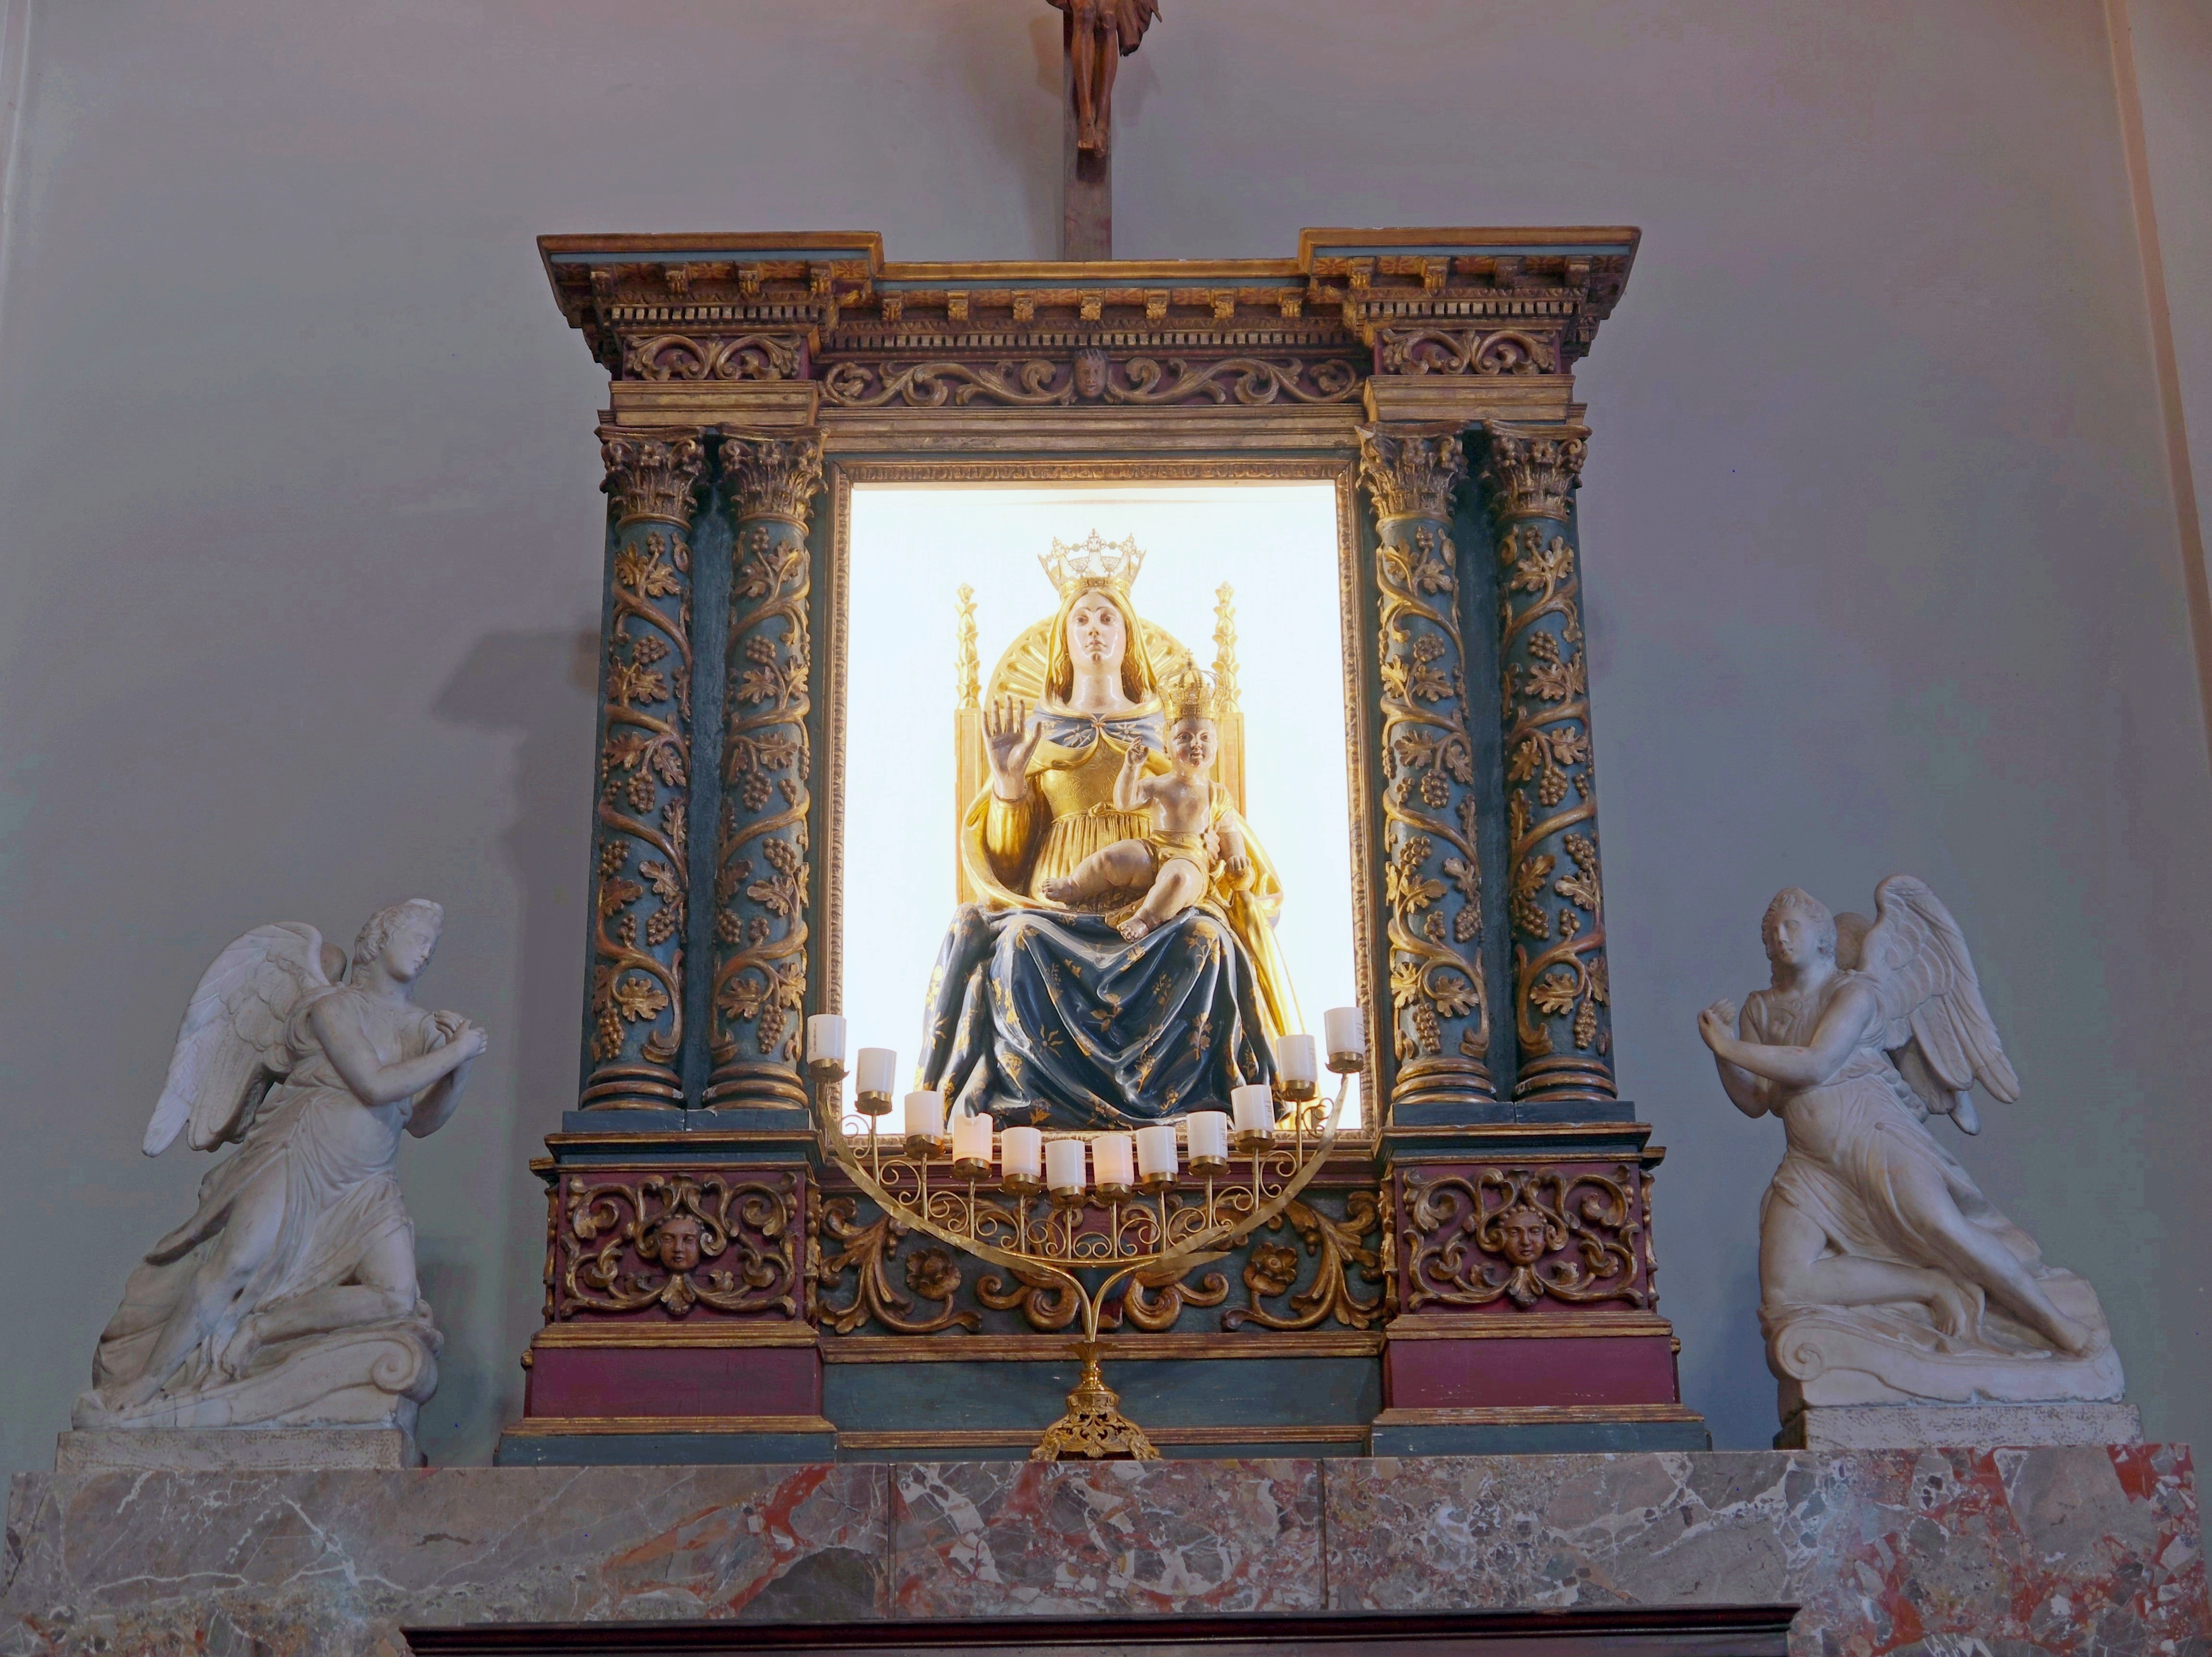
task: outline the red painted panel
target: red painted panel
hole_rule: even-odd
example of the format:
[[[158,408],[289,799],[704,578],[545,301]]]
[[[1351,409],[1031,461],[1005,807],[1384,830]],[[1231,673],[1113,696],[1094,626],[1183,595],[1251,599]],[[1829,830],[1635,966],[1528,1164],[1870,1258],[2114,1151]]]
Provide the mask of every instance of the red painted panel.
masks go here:
[[[820,1353],[811,1347],[665,1348],[641,1347],[609,1349],[537,1348],[525,1391],[526,1416],[817,1416],[822,1407]]]
[[[1386,1403],[1390,1409],[1678,1403],[1679,1399],[1671,1339],[1662,1334],[1632,1337],[1494,1338],[1393,1342],[1385,1348],[1384,1374]]]

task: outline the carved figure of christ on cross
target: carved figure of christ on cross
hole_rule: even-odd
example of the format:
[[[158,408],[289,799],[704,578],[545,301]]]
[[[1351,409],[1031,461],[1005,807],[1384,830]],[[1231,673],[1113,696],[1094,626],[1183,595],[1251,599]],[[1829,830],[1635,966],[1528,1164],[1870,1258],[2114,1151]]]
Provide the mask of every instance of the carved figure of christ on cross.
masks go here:
[[[1111,192],[1109,151],[1111,121],[1111,95],[1120,58],[1135,52],[1151,22],[1160,14],[1158,0],[1047,0],[1062,13],[1067,108],[1061,257],[1069,259],[1103,259],[1111,258]]]

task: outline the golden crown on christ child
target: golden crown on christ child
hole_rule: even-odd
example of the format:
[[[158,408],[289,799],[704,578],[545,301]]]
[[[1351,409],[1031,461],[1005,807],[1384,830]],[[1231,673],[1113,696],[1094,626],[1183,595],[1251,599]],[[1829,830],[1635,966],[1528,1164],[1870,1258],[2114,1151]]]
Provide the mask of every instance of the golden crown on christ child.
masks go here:
[[[1194,667],[1177,678],[1169,688],[1164,704],[1170,725],[1189,720],[1217,721],[1216,698],[1213,686],[1202,672]]]
[[[1131,535],[1121,543],[1108,543],[1095,528],[1083,542],[1070,544],[1054,538],[1050,552],[1039,555],[1039,562],[1063,601],[1075,590],[1099,588],[1110,588],[1126,600],[1146,557]]]

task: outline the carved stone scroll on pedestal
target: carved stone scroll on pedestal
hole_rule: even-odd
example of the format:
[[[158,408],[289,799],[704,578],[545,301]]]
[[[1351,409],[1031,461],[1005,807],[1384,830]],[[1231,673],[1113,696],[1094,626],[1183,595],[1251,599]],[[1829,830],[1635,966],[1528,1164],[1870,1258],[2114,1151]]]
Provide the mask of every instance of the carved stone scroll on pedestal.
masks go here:
[[[1497,524],[1504,770],[1508,827],[1507,898],[1513,948],[1514,1016],[1518,1057],[1516,1099],[1603,1100],[1615,1097],[1603,905],[1578,549],[1570,502],[1583,462],[1589,430],[1577,424],[1523,426],[1492,422],[1481,474]]]
[[[1392,1106],[1494,1103],[1496,1089],[1487,1064],[1491,1023],[1481,967],[1481,876],[1478,847],[1480,806],[1470,734],[1456,555],[1450,534],[1454,491],[1467,468],[1460,428],[1455,425],[1361,427],[1360,477],[1376,514],[1382,825],[1390,1002],[1389,1018],[1395,1062]]]
[[[681,1108],[684,955],[688,890],[687,818],[692,771],[692,588],[690,542],[694,495],[705,466],[700,434],[693,429],[637,430],[602,428],[599,433],[615,520],[608,564],[608,603],[600,674],[599,755],[594,823],[594,878],[585,1064],[580,1107]]]
[[[811,746],[809,517],[823,478],[818,436],[799,433],[776,436],[724,435],[720,449],[733,530],[720,812],[715,867],[710,1079],[704,1094],[707,1106],[805,1109],[808,1098],[799,1069],[808,973]]]

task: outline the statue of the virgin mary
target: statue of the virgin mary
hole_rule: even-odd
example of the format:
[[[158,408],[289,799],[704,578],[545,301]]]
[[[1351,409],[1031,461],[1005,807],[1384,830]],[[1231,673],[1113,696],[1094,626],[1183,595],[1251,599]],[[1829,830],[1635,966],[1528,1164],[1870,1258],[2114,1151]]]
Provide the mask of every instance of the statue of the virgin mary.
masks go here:
[[[1056,614],[1016,641],[993,674],[981,730],[988,777],[967,807],[959,839],[964,883],[978,899],[957,911],[930,982],[920,1085],[944,1091],[950,1103],[1010,1124],[1113,1129],[1225,1106],[1231,1087],[1273,1079],[1273,1039],[1299,1026],[1295,998],[1273,930],[1283,897],[1276,870],[1246,824],[1242,859],[1212,856],[1201,898],[1136,941],[1120,935],[1114,899],[1067,907],[1045,899],[1045,887],[1110,844],[1148,837],[1147,814],[1115,809],[1115,782],[1133,746],[1145,750],[1146,772],[1168,771],[1162,656],[1184,657],[1165,631],[1138,618],[1129,594],[1143,555],[1093,545],[1073,551],[1058,546],[1043,562],[1060,595]],[[1217,783],[1206,838],[1215,839],[1237,806]]]

